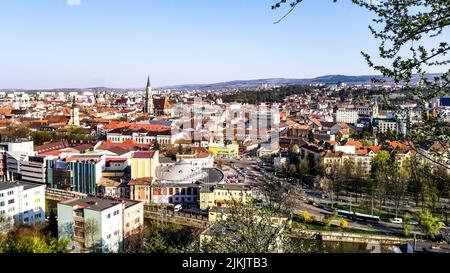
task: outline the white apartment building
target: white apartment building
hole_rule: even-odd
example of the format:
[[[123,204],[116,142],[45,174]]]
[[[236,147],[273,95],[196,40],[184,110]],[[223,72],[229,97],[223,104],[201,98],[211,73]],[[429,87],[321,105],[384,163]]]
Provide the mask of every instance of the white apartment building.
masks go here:
[[[22,182],[0,182],[0,216],[11,226],[20,224],[31,225],[45,221],[45,185],[41,185]]]
[[[383,133],[385,133],[389,131],[394,132],[394,131],[398,131],[398,125],[397,121],[379,120],[378,125],[378,132]]]
[[[50,157],[42,156],[29,156],[24,160],[20,161],[21,180],[31,182],[46,184],[46,165],[47,161],[46,160]]]
[[[12,142],[0,143],[0,151],[3,155],[5,159],[4,165],[6,166],[5,173],[7,180],[12,180],[12,178],[19,178],[21,173],[20,165],[20,161],[24,161],[27,156],[31,155],[35,155],[34,148],[34,141],[18,141],[16,142]]]
[[[74,199],[58,203],[58,234],[59,238],[67,238],[71,240],[68,247],[72,247],[75,252],[82,252],[92,250],[103,252],[111,252],[116,253],[122,251],[127,238],[144,226],[143,212],[144,214],[143,202],[138,201],[100,198],[94,197],[88,197],[83,199]]]
[[[358,110],[353,108],[339,108],[336,112],[336,122],[339,123],[344,123],[353,124],[357,123],[359,117]]]
[[[140,144],[149,144],[155,141],[159,144],[174,144],[177,140],[182,138],[183,134],[179,132],[173,134],[170,132],[164,132],[152,134],[153,133],[142,133],[134,132],[130,134],[126,134],[110,132],[107,135],[107,140],[113,142],[118,143],[122,143],[127,140],[131,140],[135,141]]]

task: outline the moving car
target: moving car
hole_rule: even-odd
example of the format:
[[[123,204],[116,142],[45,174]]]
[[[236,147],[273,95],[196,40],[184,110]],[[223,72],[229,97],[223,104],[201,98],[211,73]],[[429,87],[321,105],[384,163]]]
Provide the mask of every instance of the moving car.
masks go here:
[[[395,218],[394,218],[389,221],[392,223],[400,224],[403,223],[403,219],[401,218],[397,218],[399,217]]]

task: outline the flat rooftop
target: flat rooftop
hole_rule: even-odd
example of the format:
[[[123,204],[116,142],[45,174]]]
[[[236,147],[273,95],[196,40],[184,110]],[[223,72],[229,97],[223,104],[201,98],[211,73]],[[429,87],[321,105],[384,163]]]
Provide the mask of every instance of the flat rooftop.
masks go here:
[[[25,182],[21,181],[16,181],[12,182],[0,182],[0,191],[9,189],[14,188],[19,186],[23,186],[25,190],[38,187],[45,186],[44,184],[32,183]]]
[[[73,199],[61,202],[59,203],[62,204],[67,205],[72,207],[77,206],[83,207],[84,209],[88,209],[96,211],[102,211],[110,208],[120,204],[125,203],[125,208],[127,208],[135,205],[141,203],[140,201],[136,201],[124,199],[119,199],[92,197],[85,197],[87,198],[79,199]]]

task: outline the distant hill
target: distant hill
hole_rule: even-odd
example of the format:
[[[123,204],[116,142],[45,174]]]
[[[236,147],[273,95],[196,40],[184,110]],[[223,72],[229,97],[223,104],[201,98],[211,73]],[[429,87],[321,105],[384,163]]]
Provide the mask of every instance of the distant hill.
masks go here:
[[[300,79],[278,78],[257,79],[249,80],[236,80],[232,81],[206,84],[188,84],[158,87],[154,89],[173,89],[190,90],[197,89],[201,90],[210,89],[221,89],[244,88],[249,88],[260,87],[266,84],[273,86],[292,85],[317,84],[337,84],[341,83],[354,84],[364,84],[371,83],[373,79],[383,79],[387,82],[392,82],[392,80],[378,75],[363,75],[359,76],[339,75],[326,75],[321,77]],[[77,91],[81,91],[89,89],[93,90],[102,91],[114,90],[118,91],[121,90],[140,89],[138,88],[119,88],[97,87],[93,87],[89,88],[69,88],[51,89],[46,91],[60,91],[64,92]],[[0,91],[26,91],[30,92],[43,91],[41,90],[25,90],[19,89],[9,90],[5,89]],[[427,74],[428,78],[432,78],[441,74]],[[414,75],[412,82],[415,83],[418,81],[418,76]]]
[[[341,83],[356,84],[364,84],[371,83],[373,79],[383,79],[387,82],[392,82],[392,80],[379,75],[363,75],[359,76],[337,75],[326,75],[314,78],[298,79],[275,78],[248,80],[236,80],[232,81],[208,84],[194,84],[180,85],[161,87],[162,88],[185,89],[218,89],[241,88],[259,87],[265,84],[272,85],[291,85],[314,84],[337,84]],[[413,83],[418,82],[418,76],[413,76]],[[431,78],[440,74],[429,74],[428,77]]]

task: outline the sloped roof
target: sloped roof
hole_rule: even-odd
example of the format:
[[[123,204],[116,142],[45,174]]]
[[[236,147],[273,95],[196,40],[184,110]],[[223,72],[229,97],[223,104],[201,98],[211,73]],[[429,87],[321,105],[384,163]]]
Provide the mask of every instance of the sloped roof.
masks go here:
[[[128,184],[129,186],[138,185],[151,185],[153,180],[153,178],[151,177],[146,177],[144,178],[132,179]]]
[[[37,153],[44,152],[60,149],[65,148],[66,148],[69,146],[68,142],[65,140],[60,140],[62,141],[57,141],[49,143],[44,144],[42,145],[34,146],[34,151],[39,152]]]
[[[155,153],[154,151],[138,151],[140,152],[135,152],[133,156],[133,158],[139,159],[148,158],[153,158]]]
[[[172,106],[167,98],[163,97],[164,98],[155,98],[154,97],[153,102],[155,109],[159,109],[163,110],[170,109]]]

